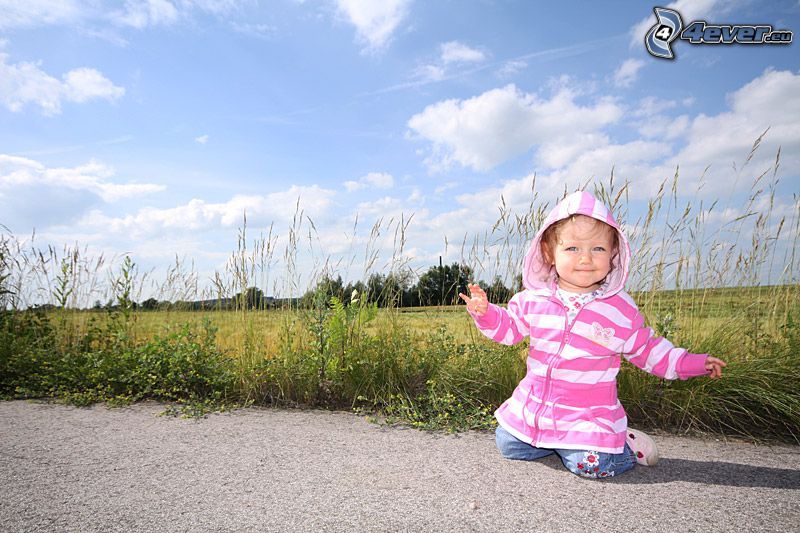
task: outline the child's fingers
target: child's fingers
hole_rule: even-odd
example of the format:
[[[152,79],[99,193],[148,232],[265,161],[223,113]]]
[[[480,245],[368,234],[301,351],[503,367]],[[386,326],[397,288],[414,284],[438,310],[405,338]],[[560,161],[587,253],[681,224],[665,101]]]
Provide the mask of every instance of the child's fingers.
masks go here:
[[[471,301],[470,297],[469,297],[462,293],[458,293],[459,297],[467,303],[468,303]]]
[[[470,291],[473,296],[478,296],[483,297],[486,295],[485,291],[481,288],[476,285],[472,287],[471,286]]]

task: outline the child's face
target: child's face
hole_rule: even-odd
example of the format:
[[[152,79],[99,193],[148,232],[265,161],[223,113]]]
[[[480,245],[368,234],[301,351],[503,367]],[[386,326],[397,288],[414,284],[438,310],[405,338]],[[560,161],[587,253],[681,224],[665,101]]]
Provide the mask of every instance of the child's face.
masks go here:
[[[582,293],[590,292],[597,289],[610,271],[613,251],[613,228],[603,223],[584,216],[577,216],[558,229],[554,258],[554,263],[558,276],[558,287],[571,292]]]

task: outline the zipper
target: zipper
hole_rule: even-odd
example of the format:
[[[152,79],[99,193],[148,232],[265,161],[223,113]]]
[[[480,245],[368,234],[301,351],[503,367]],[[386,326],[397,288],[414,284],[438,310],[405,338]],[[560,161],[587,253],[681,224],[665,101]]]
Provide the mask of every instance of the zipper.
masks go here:
[[[558,303],[564,312],[565,324],[565,332],[562,338],[560,346],[556,354],[552,355],[548,364],[545,379],[545,387],[542,395],[541,402],[534,415],[534,430],[537,434],[537,438],[534,442],[538,439],[539,426],[538,422],[550,392],[550,387],[552,379],[552,371],[555,363],[569,340],[572,327],[577,320],[578,316],[583,309],[583,305],[578,311],[574,320],[570,323],[569,321],[568,308],[564,303],[552,297],[551,301]]]

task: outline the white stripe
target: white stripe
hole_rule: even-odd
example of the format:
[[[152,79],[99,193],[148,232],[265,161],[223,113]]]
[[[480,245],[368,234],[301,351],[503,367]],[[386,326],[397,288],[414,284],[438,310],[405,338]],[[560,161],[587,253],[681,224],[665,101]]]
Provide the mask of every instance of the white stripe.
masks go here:
[[[557,421],[554,423],[553,419],[540,415],[537,419],[534,411],[525,408],[524,423],[544,430],[555,429],[557,424],[558,431],[579,432],[596,432],[613,434],[626,431],[627,427],[627,420],[625,416],[615,422],[609,420],[604,418],[597,418],[594,420],[581,420],[569,422],[565,421]],[[517,419],[522,419],[522,407],[520,403],[511,398],[506,403],[509,413],[514,415]]]
[[[634,311],[638,311],[638,307],[635,302],[632,298],[626,291],[622,290],[616,294],[621,298],[628,304],[631,306]]]
[[[561,330],[565,327],[566,319],[564,316],[545,314],[529,314],[531,324],[535,327],[556,330]]]
[[[534,339],[533,342],[534,345],[537,350],[551,354],[557,353],[561,345],[561,342],[550,341],[538,339]]]
[[[572,332],[577,334],[583,337],[603,345],[612,346],[623,343],[623,339],[616,336],[616,328],[623,329],[616,324],[617,328],[612,327],[606,327],[605,325],[598,322],[594,322],[591,324],[580,320],[575,322],[572,328]],[[593,324],[597,323],[604,330],[611,330],[607,332],[611,334],[607,342],[599,342],[599,340],[595,339],[595,328]]]
[[[548,365],[544,364],[533,358],[528,357],[527,362],[527,370],[528,374],[529,374],[541,377],[546,377]]]
[[[497,327],[493,328],[479,328],[484,335],[491,339],[493,339],[503,326],[502,318],[501,318]]]
[[[652,369],[658,364],[673,346],[669,342],[662,338],[658,344],[653,348],[648,357],[644,369],[647,373],[652,373]]]
[[[610,305],[600,300],[596,300],[589,305],[591,310],[600,314],[612,322],[617,326],[628,329],[632,328],[632,321],[617,309],[617,307]]]
[[[676,367],[678,360],[682,357],[686,350],[681,348],[673,348],[669,355],[669,359],[667,371],[664,378],[672,380],[679,378],[676,371]]]
[[[562,369],[554,369],[551,373],[552,378],[578,384],[594,384],[614,382],[618,371],[617,367],[604,371],[581,371]]]
[[[582,350],[570,345],[565,345],[565,346],[561,353],[561,357],[565,359],[572,360],[580,358],[591,359],[591,360],[602,359],[609,357],[612,357],[612,355],[589,355],[586,351]]]
[[[607,208],[603,203],[599,201],[595,201],[592,212],[592,216],[597,219],[601,220],[605,223],[609,213]]]
[[[623,347],[622,352],[626,359],[630,360],[630,359],[638,354],[633,353],[633,349],[638,335],[638,331],[634,331],[632,335],[628,338]],[[639,351],[643,349],[645,345],[643,345]]]

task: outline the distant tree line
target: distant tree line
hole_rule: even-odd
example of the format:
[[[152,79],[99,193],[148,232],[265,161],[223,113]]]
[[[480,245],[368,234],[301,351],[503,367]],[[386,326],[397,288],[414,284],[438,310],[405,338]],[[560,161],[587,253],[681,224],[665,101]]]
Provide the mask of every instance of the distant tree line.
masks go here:
[[[299,303],[303,306],[310,306],[316,294],[323,292],[328,300],[334,296],[345,302],[349,300],[354,290],[371,302],[377,303],[379,307],[408,307],[450,305],[463,303],[458,296],[459,292],[468,294],[467,284],[473,280],[473,271],[470,267],[454,263],[450,265],[431,266],[414,284],[410,272],[399,274],[391,273],[387,275],[375,273],[370,276],[365,283],[361,281],[344,283],[340,275],[335,278],[326,276],[320,279],[314,288],[306,292]],[[486,291],[491,302],[506,303],[522,285],[521,276],[516,276],[513,288],[506,287],[501,277],[496,276],[492,282],[477,281]]]
[[[468,266],[455,263],[449,265],[430,266],[413,284],[413,274],[409,271],[386,274],[373,273],[366,281],[344,282],[341,277],[322,276],[302,297],[282,299],[266,296],[260,288],[251,287],[231,297],[192,301],[160,301],[152,297],[140,302],[127,301],[130,308],[140,310],[212,310],[267,309],[289,307],[310,307],[320,295],[327,301],[334,296],[345,303],[350,301],[353,291],[357,291],[360,299],[376,303],[380,307],[409,307],[450,305],[463,303],[458,297],[459,292],[468,293],[467,284],[473,280],[473,270]],[[521,276],[517,276],[512,287],[507,287],[498,275],[491,282],[477,281],[486,291],[491,302],[506,303],[522,286]],[[119,299],[112,299],[104,304],[99,300],[91,307],[96,310],[116,310],[120,308]],[[36,307],[42,309],[55,309],[59,306],[47,304]]]

